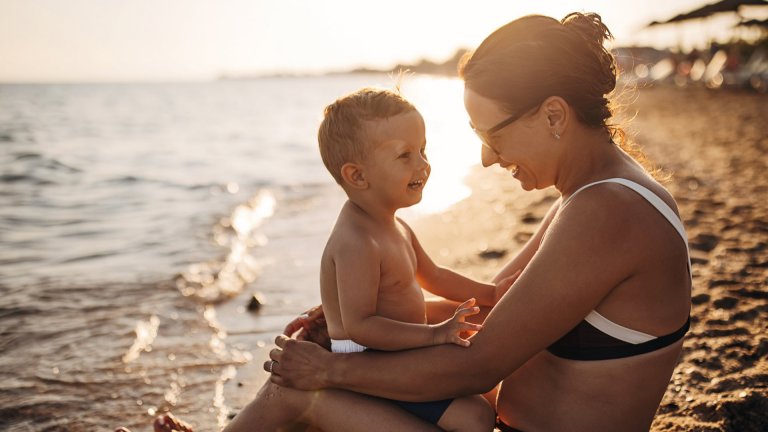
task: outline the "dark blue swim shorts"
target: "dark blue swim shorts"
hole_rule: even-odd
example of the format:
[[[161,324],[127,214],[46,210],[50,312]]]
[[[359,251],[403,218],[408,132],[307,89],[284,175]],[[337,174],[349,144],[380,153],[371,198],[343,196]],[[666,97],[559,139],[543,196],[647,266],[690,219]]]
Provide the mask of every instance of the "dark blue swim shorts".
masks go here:
[[[408,402],[393,400],[391,400],[392,402],[420,418],[432,424],[436,425],[453,400],[452,398],[443,400],[424,402]]]

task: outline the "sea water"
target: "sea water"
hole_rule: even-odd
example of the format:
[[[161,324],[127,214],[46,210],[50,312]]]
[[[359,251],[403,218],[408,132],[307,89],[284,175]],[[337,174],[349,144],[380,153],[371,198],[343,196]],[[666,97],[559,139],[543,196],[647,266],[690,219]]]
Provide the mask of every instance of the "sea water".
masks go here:
[[[316,133],[323,107],[339,96],[363,86],[394,87],[392,76],[376,74],[273,78],[196,83],[106,84],[0,84],[0,430],[103,430],[122,425],[145,431],[155,414],[170,410],[193,422],[201,430],[213,430],[225,424],[232,410],[226,387],[236,380],[243,365],[264,360],[273,338],[294,315],[319,302],[318,271],[322,247],[345,197],[323,166],[317,150]],[[468,126],[462,103],[462,85],[460,80],[414,75],[401,82],[402,91],[424,114],[433,172],[421,204],[402,213],[406,219],[441,210],[469,194],[461,180],[479,160],[479,147]],[[258,312],[246,311],[246,302],[256,292],[265,302]]]

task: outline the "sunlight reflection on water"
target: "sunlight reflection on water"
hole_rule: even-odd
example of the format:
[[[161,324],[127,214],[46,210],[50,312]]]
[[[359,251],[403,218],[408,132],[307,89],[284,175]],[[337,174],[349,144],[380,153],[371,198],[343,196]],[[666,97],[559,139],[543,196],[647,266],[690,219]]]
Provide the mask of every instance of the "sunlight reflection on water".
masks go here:
[[[451,78],[428,76],[419,76],[406,79],[402,87],[402,92],[420,111],[425,120],[427,140],[427,154],[432,166],[432,173],[424,191],[422,202],[402,212],[415,215],[436,213],[442,211],[470,195],[471,191],[464,181],[472,167],[480,163],[480,145],[468,125],[468,118],[463,103],[463,81],[457,78]]]

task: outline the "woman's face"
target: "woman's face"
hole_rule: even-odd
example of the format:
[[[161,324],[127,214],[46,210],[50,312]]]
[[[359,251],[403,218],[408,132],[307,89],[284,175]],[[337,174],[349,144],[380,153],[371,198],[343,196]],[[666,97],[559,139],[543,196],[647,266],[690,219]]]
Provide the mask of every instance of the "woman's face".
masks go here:
[[[552,174],[554,156],[545,144],[552,138],[547,127],[547,117],[540,112],[539,106],[521,115],[515,120],[492,133],[486,133],[510,118],[510,113],[503,111],[498,103],[465,87],[464,99],[465,107],[470,118],[471,125],[483,142],[482,149],[482,163],[486,167],[496,164],[510,171],[525,190],[542,189],[552,185],[554,181]]]

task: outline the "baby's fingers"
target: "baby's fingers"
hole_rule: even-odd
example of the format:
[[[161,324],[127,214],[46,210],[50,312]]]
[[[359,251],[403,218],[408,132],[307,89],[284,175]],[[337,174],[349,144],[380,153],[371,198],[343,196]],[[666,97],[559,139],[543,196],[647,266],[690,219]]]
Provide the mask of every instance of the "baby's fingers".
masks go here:
[[[472,307],[476,303],[476,299],[475,298],[471,298],[467,300],[459,305],[456,310],[466,309]]]
[[[454,344],[463,347],[468,347],[472,344],[469,340],[460,338],[461,337],[455,336],[454,336],[451,341]]]
[[[483,326],[479,324],[476,324],[468,322],[461,322],[458,327],[458,331],[461,332],[467,331],[474,332],[478,332],[483,329],[482,328]]]
[[[455,318],[461,320],[465,319],[464,318],[478,314],[480,312],[480,308],[476,306],[474,306],[474,307],[458,309],[455,314]]]

